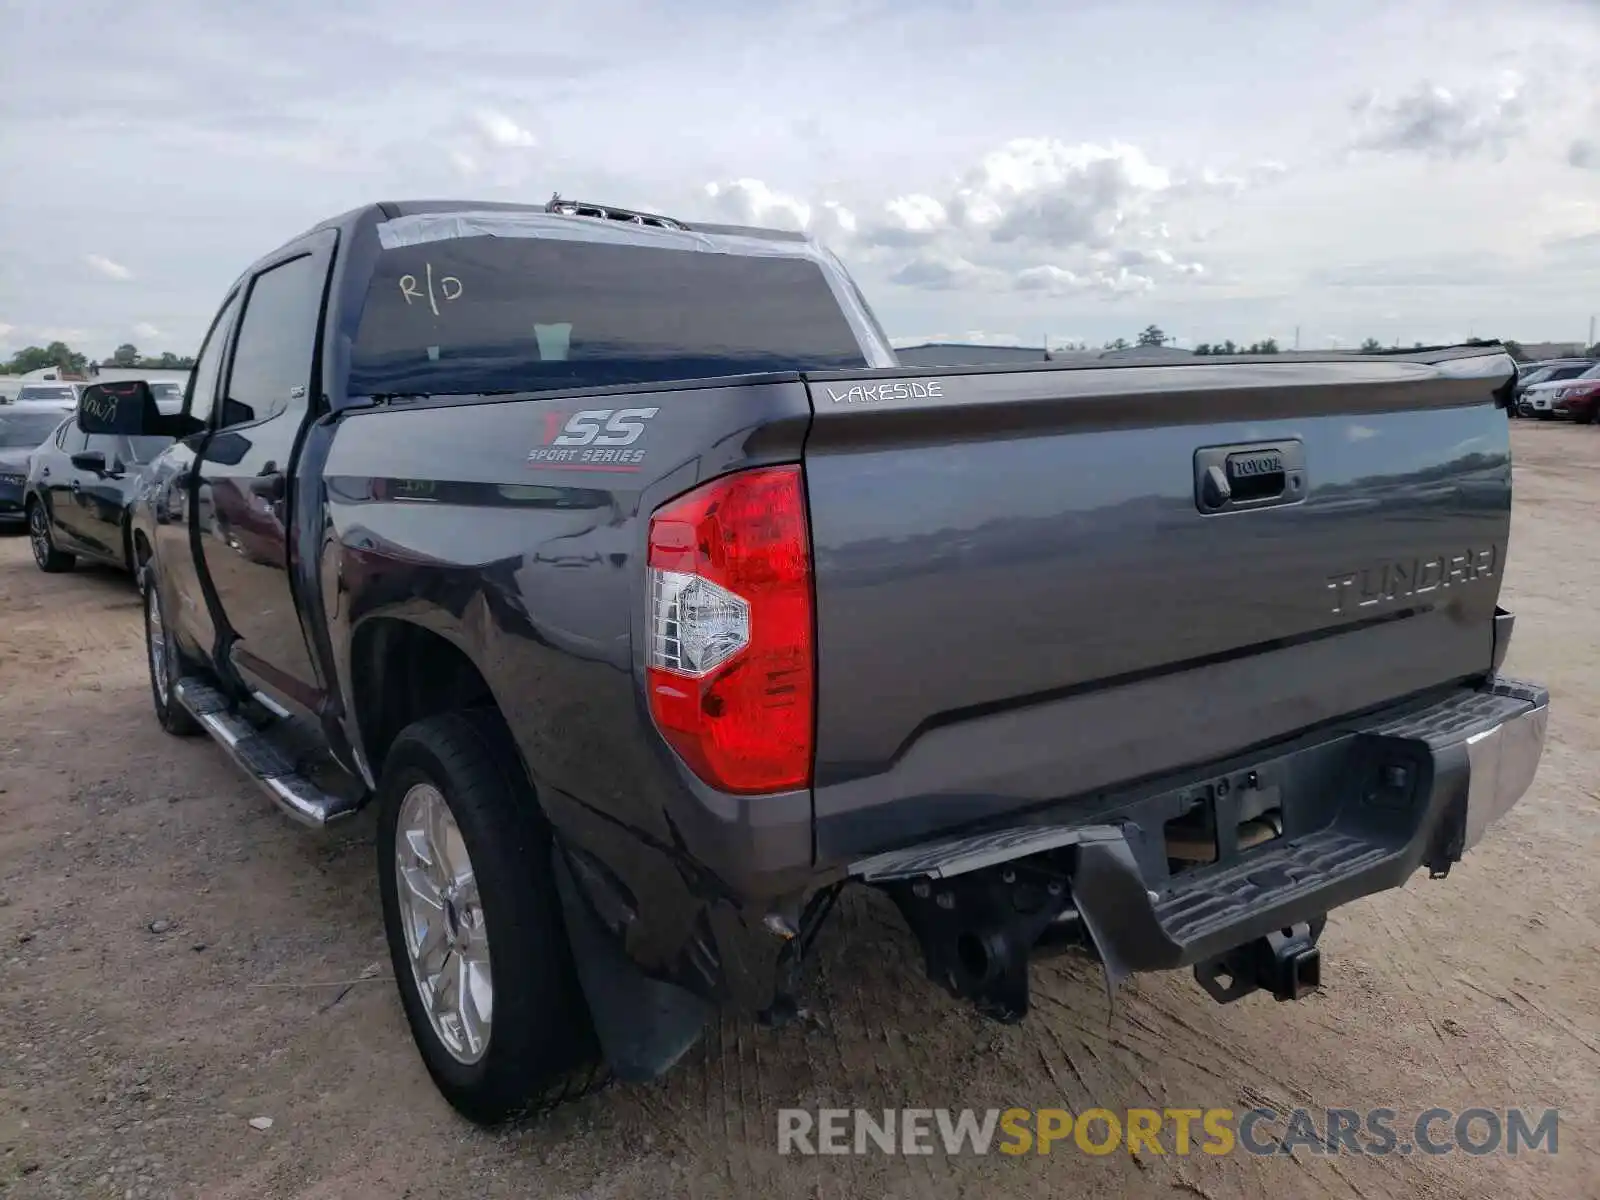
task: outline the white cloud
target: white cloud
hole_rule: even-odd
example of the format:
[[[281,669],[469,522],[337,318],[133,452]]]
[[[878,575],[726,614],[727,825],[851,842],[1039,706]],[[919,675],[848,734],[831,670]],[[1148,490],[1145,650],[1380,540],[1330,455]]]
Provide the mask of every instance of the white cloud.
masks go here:
[[[15,326],[0,321],[0,340],[6,339],[15,330]]]
[[[1136,295],[1170,282],[1195,279],[1206,272],[1202,263],[1180,258],[1162,243],[1173,239],[1169,218],[1176,206],[1207,197],[1230,197],[1279,179],[1285,172],[1272,164],[1231,175],[1206,168],[1175,170],[1156,163],[1141,149],[1128,143],[1068,143],[1046,138],[1016,138],[985,153],[940,195],[925,191],[904,192],[865,206],[862,219],[836,201],[820,206],[752,177],[705,185],[706,195],[720,211],[749,223],[801,229],[817,234],[857,260],[876,265],[888,281],[903,287],[938,292],[968,291],[1057,297],[1071,294]]]
[[[145,321],[137,321],[132,326],[132,330],[135,336],[150,341],[165,339],[169,335],[164,331],[155,325]]]
[[[123,265],[103,255],[94,253],[84,254],[84,262],[95,271],[106,278],[118,281],[128,281],[134,278],[132,271]]]
[[[512,118],[501,112],[485,109],[475,112],[473,119],[478,129],[490,145],[500,149],[530,148],[537,145],[537,139],[532,132],[518,125]]]
[[[1586,170],[1600,171],[1600,141],[1588,138],[1580,138],[1573,141],[1568,150],[1567,160],[1571,166]]]
[[[746,177],[704,185],[703,192],[717,216],[731,223],[806,232],[826,243],[834,244],[853,238],[859,229],[855,213],[837,201],[826,199],[814,204],[770,187],[760,180]]]
[[[757,225],[795,230],[805,230],[811,221],[812,206],[794,197],[771,188],[758,179],[740,178],[721,183],[709,182],[703,190],[716,209],[735,223]]]
[[[1351,142],[1355,148],[1389,153],[1410,153],[1459,159],[1481,153],[1502,159],[1510,145],[1526,131],[1526,114],[1521,77],[1509,76],[1496,91],[1473,89],[1458,91],[1425,81],[1409,91],[1391,99],[1374,90],[1352,105],[1360,124]]]

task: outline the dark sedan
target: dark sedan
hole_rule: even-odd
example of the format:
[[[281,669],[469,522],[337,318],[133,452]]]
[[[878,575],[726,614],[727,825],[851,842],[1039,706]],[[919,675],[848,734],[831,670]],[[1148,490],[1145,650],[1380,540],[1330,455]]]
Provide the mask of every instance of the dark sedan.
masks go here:
[[[37,566],[48,573],[69,570],[79,556],[133,571],[127,519],[130,504],[149,463],[172,439],[165,437],[135,437],[85,434],[75,414],[30,456],[25,492],[29,533]]]
[[[25,494],[30,455],[40,446],[48,441],[71,409],[67,406],[26,403],[9,405],[0,411],[0,527],[19,525],[25,520]]]

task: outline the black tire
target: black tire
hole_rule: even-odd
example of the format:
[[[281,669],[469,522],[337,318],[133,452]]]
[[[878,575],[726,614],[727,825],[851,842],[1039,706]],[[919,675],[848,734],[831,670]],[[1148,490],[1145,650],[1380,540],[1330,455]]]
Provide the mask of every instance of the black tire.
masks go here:
[[[59,550],[55,546],[48,516],[41,501],[35,498],[28,502],[26,512],[30,542],[36,564],[41,571],[48,573],[61,573],[71,570],[75,564],[76,556]]]
[[[446,1100],[468,1120],[484,1126],[535,1114],[592,1090],[607,1077],[573,962],[551,870],[551,836],[508,730],[494,710],[473,710],[422,719],[401,730],[386,757],[378,790],[377,862],[386,937],[405,1015],[426,1068]],[[475,1062],[465,1063],[453,1055],[430,1020],[413,967],[400,908],[395,846],[403,798],[418,784],[432,784],[443,796],[470,859],[490,949],[493,1007],[486,1048]]]
[[[1588,425],[1594,423],[1596,416],[1596,407],[1590,407],[1580,414],[1576,415],[1575,419],[1578,424]]]
[[[141,580],[147,665],[153,706],[162,728],[170,734],[181,737],[192,736],[200,732],[200,727],[191,714],[174,697],[171,685],[185,674],[185,662],[174,641],[161,604],[160,591],[153,567],[147,566],[142,573]],[[161,654],[165,657],[165,690],[157,670],[158,651],[155,643],[153,614],[164,632]]]

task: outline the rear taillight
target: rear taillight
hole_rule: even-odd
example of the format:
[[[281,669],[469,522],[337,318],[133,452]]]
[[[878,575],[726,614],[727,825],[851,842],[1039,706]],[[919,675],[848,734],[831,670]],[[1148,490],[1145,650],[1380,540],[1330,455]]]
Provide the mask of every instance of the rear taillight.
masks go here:
[[[665,505],[652,516],[649,532],[649,703],[657,727],[696,775],[719,790],[735,793],[775,792],[807,786],[811,777],[815,696],[811,560],[801,467],[783,466],[748,470],[717,479]]]

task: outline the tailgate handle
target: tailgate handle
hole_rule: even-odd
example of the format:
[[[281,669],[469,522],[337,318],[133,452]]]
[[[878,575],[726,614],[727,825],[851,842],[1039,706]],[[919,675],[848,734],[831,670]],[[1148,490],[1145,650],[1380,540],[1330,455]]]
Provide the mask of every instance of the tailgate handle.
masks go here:
[[[1200,448],[1195,453],[1195,500],[1200,511],[1208,514],[1278,506],[1303,501],[1307,491],[1303,444],[1298,438],[1273,442]]]

